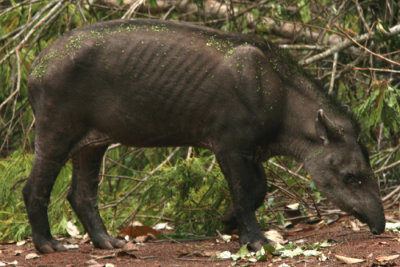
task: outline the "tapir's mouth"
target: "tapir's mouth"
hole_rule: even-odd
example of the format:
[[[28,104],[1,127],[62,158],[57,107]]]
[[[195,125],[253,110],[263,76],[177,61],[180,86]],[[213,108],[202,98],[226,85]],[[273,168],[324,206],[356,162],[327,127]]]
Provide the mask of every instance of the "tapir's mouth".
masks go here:
[[[372,221],[368,219],[365,215],[361,214],[355,210],[353,210],[352,213],[357,219],[364,223],[368,224],[369,227],[371,232],[376,235],[379,234],[383,233],[385,230],[385,219],[382,220],[384,221]],[[383,217],[384,219],[384,214]]]

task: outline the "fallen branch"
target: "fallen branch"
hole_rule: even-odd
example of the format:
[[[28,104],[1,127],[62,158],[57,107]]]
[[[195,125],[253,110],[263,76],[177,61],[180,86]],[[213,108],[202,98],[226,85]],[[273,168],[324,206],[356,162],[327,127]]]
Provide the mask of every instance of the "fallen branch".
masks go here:
[[[370,50],[359,43],[365,41],[368,39],[374,39],[375,32],[369,32],[371,33],[366,33],[360,36],[353,38],[347,35],[348,39],[341,43],[332,47],[325,51],[321,53],[300,61],[299,64],[302,65],[310,64],[316,61],[320,60],[329,56],[335,53],[343,50],[355,44],[359,45],[362,48],[373,55],[378,56],[378,54],[374,53]],[[390,28],[388,32],[380,32],[387,38],[392,37],[400,33],[400,24]],[[393,64],[400,66],[400,63],[395,62],[389,59],[379,55],[379,57]]]

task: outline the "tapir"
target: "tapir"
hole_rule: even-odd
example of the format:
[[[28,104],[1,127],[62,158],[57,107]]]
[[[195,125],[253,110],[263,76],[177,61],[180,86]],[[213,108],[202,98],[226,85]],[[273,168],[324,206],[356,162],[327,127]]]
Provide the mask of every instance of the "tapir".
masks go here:
[[[297,65],[292,58],[281,51],[272,43],[254,35],[231,33],[185,23],[151,20],[115,20],[95,24],[70,31],[43,50],[32,65],[28,83],[28,93],[35,117],[35,147],[33,167],[23,193],[36,249],[44,253],[65,250],[51,235],[47,212],[51,190],[58,174],[67,160],[72,159],[73,175],[68,200],[90,237],[95,247],[107,249],[123,246],[124,242],[109,235],[99,214],[97,202],[98,175],[103,155],[110,144],[117,142],[129,146],[144,147],[191,146],[209,149],[213,152],[229,187],[234,209],[224,218],[226,223],[238,229],[240,244],[247,244],[250,249],[257,250],[269,242],[259,228],[254,211],[264,202],[266,191],[266,177],[262,163],[272,156],[286,155],[303,162],[306,170],[311,176],[317,188],[338,207],[366,223],[374,234],[381,234],[386,226],[378,182],[370,166],[368,152],[360,140],[360,128],[352,115],[338,101],[327,95],[323,88]]]

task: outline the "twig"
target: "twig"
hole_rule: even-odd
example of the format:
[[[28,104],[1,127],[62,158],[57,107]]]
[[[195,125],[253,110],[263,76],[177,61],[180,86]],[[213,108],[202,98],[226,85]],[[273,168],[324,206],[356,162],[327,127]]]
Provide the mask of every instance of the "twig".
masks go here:
[[[272,161],[273,160],[268,160],[268,164],[269,163],[287,172],[292,175],[293,175],[298,178],[308,183],[310,182],[310,180],[303,176],[298,174],[287,168],[279,164]]]
[[[330,95],[332,95],[333,91],[334,84],[336,72],[338,57],[338,52],[337,52],[333,54],[335,55],[334,56],[332,70],[330,83],[328,93]]]
[[[374,32],[366,33],[354,38],[351,37],[346,33],[348,39],[341,43],[332,47],[321,53],[300,61],[299,64],[304,65],[309,64],[327,57],[346,48],[350,47],[351,45],[356,44],[368,52],[381,58],[393,64],[400,66],[400,64],[389,59],[383,56],[377,54],[373,52],[359,43],[364,41],[370,38],[374,38]],[[400,24],[399,24],[389,29],[389,32],[383,33],[386,38],[389,38],[396,35],[400,33]]]
[[[10,12],[15,9],[27,4],[32,4],[37,3],[42,1],[40,0],[27,0],[27,1],[20,3],[17,4],[11,7],[7,8],[1,13],[0,12],[0,17],[9,12]]]
[[[15,95],[17,95],[20,91],[21,73],[21,66],[19,54],[18,49],[16,49],[15,52],[16,52],[17,60],[17,86],[15,90],[11,93],[7,99],[0,104],[0,110],[9,102],[13,99]]]
[[[387,166],[382,167],[379,169],[374,172],[376,173],[382,172],[384,171],[392,168],[398,165],[400,165],[400,160],[397,161]]]
[[[134,12],[135,12],[137,8],[146,2],[146,0],[138,0],[133,2],[128,10],[121,18],[124,19],[130,18]]]
[[[297,44],[292,45],[288,44],[281,44],[277,46],[281,49],[290,50],[323,50],[327,48],[326,46],[322,45],[315,45]]]
[[[383,69],[370,67],[353,67],[354,70],[363,70],[370,71],[383,72],[396,73],[400,73],[400,70],[387,69]]]
[[[365,20],[365,18],[364,18],[362,9],[358,1],[359,0],[353,0],[354,4],[355,2],[356,8],[356,9],[362,21],[367,32],[371,31],[369,26]]]
[[[384,202],[389,199],[395,194],[399,192],[400,192],[400,184],[398,187],[384,197],[382,199],[383,203]]]

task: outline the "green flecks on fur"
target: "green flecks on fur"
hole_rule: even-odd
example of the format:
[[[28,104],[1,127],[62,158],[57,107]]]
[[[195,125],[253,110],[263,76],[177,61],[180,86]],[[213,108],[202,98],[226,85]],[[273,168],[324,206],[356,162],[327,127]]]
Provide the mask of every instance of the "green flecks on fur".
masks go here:
[[[226,58],[230,56],[234,53],[234,49],[235,49],[234,43],[228,40],[223,40],[217,39],[213,36],[211,36],[206,43],[206,46],[213,47],[218,51],[224,54],[225,59]]]
[[[151,26],[151,30],[154,32],[168,32],[168,29],[165,24],[160,24],[162,25],[155,25]]]
[[[82,43],[81,43],[84,36],[81,34],[78,35],[69,37],[69,41],[66,45],[66,48],[67,50],[72,49],[80,49],[82,47]]]
[[[56,57],[57,53],[54,51],[52,51],[40,58],[38,62],[33,69],[31,74],[35,77],[41,79],[43,78],[47,70],[48,66],[48,61]]]

